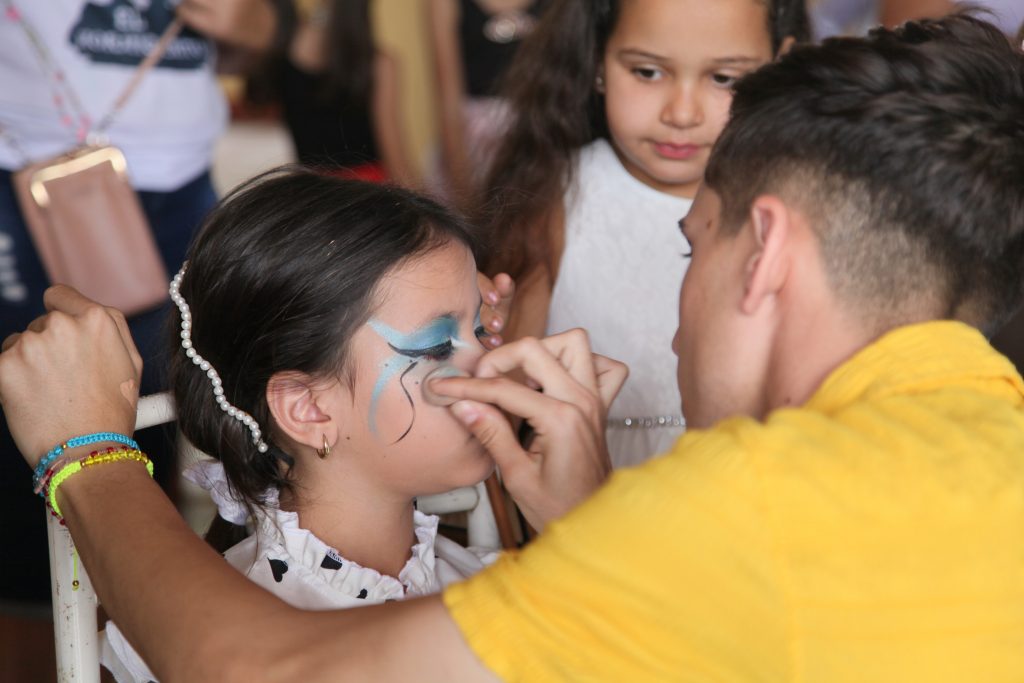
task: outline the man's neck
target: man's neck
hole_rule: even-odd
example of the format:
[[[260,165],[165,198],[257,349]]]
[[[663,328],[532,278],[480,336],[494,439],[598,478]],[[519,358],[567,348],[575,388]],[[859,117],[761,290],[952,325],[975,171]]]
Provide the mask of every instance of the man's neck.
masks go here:
[[[779,326],[766,381],[765,414],[782,407],[804,405],[831,373],[857,353],[885,333],[845,310],[826,294],[818,295],[812,294]]]

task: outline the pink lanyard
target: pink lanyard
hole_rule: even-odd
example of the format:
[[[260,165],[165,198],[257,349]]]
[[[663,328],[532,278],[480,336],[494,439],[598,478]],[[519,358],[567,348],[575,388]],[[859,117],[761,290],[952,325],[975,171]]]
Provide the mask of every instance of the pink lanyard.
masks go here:
[[[172,21],[144,59],[135,70],[130,80],[107,113],[95,127],[65,74],[52,56],[36,30],[24,17],[12,0],[2,0],[6,18],[19,23],[32,46],[44,71],[50,80],[53,100],[61,124],[71,132],[78,144],[84,144],[89,138],[102,135],[109,127],[128,101],[147,71],[159,61],[182,28],[180,18]],[[3,135],[9,143],[13,142],[9,135]]]

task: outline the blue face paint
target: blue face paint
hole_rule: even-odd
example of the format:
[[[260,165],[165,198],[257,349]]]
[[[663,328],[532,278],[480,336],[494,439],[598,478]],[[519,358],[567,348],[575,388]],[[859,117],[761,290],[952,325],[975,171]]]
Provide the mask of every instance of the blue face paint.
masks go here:
[[[458,338],[458,324],[454,316],[446,315],[433,320],[425,326],[407,334],[402,333],[377,320],[369,320],[368,325],[387,342],[390,348],[398,354],[383,363],[381,372],[372,390],[369,412],[369,423],[372,433],[377,434],[376,417],[379,399],[386,385],[397,375],[401,373],[402,378],[422,360],[443,361],[451,357],[455,349],[466,345]],[[415,407],[408,391],[403,384],[402,388],[410,402],[415,414]],[[411,429],[411,422],[402,437]]]
[[[395,352],[407,357],[416,359],[445,360],[452,354],[453,349],[464,345],[458,337],[458,323],[452,315],[446,315],[438,318],[423,327],[408,334],[404,334],[376,320],[369,321],[370,327],[386,341]]]
[[[391,379],[398,373],[408,368],[410,363],[398,357],[393,357],[386,361],[382,366],[381,372],[375,385],[372,391],[368,417],[371,431],[375,436],[377,434],[376,423],[376,417],[377,405],[381,394],[384,388]]]

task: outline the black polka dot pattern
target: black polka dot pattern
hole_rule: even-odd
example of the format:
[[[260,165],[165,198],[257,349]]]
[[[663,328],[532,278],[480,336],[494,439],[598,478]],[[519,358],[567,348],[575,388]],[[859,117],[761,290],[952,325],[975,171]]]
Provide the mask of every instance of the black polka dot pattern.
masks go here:
[[[280,583],[283,579],[283,575],[288,571],[288,567],[287,563],[281,560],[273,559],[268,559],[275,582]]]
[[[336,559],[329,554],[327,554],[322,561],[320,566],[325,569],[334,570],[339,570],[344,565],[340,561]]]

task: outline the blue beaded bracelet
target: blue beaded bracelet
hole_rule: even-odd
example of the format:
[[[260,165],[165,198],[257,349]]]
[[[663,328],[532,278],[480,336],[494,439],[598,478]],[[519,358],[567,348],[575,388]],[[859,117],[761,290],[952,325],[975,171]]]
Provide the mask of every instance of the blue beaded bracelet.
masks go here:
[[[139,448],[137,442],[127,436],[112,432],[100,432],[72,438],[48,451],[35,468],[33,478],[33,486],[37,487],[45,474],[48,466],[62,454],[65,450],[101,442],[115,442],[136,450]]]

